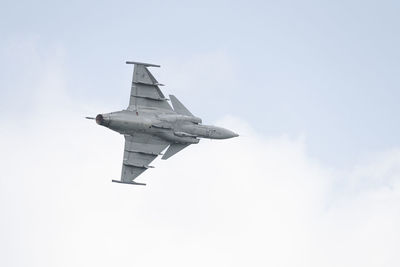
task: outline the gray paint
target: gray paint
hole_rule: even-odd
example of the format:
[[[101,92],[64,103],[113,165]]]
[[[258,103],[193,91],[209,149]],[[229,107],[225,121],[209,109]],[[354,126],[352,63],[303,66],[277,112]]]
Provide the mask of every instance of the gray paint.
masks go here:
[[[226,139],[239,136],[237,134],[227,129],[215,126],[201,124],[203,120],[193,115],[175,96],[170,95],[173,108],[169,105],[159,86],[163,86],[155,78],[146,67],[161,67],[157,65],[145,63],[127,61],[126,64],[134,64],[131,92],[129,105],[127,109],[115,112],[99,114],[95,118],[87,117],[89,119],[95,119],[96,123],[124,135],[125,141],[121,180],[113,180],[113,182],[132,184],[145,185],[134,181],[138,176],[149,168],[154,168],[150,164],[162,151],[168,147],[162,159],[167,159],[174,155],[189,145],[199,143],[200,138],[217,139]]]

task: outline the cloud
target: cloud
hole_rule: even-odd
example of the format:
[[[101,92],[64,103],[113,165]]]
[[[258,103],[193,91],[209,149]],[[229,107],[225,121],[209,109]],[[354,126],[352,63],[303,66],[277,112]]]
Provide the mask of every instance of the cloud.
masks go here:
[[[29,127],[24,122],[20,125],[13,120],[5,120],[0,134],[2,173],[0,180],[0,210],[2,217],[0,224],[0,265],[5,266],[158,266],[163,265],[188,266],[398,266],[400,262],[397,249],[400,244],[400,207],[400,151],[395,149],[373,156],[366,162],[348,170],[333,169],[308,156],[306,139],[287,136],[265,136],[258,133],[241,118],[226,117],[215,123],[230,128],[240,133],[242,137],[223,141],[203,141],[184,150],[167,161],[155,160],[156,168],[146,172],[138,180],[148,182],[147,188],[114,184],[109,180],[119,178],[122,158],[123,137],[82,118],[85,112],[97,109],[71,100],[64,85],[66,78],[61,70],[54,73],[55,68],[43,68],[36,84],[31,85],[35,95],[46,95],[46,98],[33,98],[33,110],[41,111],[25,114]],[[61,107],[55,107],[52,100],[62,103]],[[50,88],[59,93],[48,94]]]

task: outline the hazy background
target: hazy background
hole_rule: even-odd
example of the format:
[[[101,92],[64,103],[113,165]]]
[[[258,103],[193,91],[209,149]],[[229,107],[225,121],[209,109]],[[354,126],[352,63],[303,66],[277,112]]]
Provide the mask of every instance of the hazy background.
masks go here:
[[[400,144],[399,140],[400,58],[400,5],[395,1],[204,1],[200,4],[180,2],[90,1],[2,1],[0,11],[0,110],[1,114],[0,239],[0,266],[160,266],[398,266],[400,262]],[[162,88],[165,94],[175,94],[191,111],[205,122],[227,127],[242,135],[238,138],[219,142],[204,140],[166,161],[155,160],[156,168],[137,178],[149,186],[137,187],[112,184],[109,180],[119,178],[123,151],[123,137],[82,118],[125,108],[128,104],[132,67],[124,64],[127,59],[161,64],[162,68],[151,68],[158,81],[167,85]]]

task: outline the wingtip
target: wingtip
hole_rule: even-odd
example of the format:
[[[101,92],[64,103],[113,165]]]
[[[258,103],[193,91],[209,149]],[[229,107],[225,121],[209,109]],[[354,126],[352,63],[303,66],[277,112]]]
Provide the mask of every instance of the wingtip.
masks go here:
[[[118,180],[112,180],[112,182],[125,184],[138,185],[146,186],[146,184],[144,183],[140,183],[132,181],[133,182],[126,182]]]
[[[161,67],[160,65],[148,63],[141,62],[131,61],[126,61],[126,65],[127,64],[142,65],[148,67]]]

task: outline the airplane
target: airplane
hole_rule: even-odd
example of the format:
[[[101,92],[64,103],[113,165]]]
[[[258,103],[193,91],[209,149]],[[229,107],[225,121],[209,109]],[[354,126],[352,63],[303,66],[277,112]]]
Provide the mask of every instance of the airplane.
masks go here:
[[[239,136],[230,130],[215,126],[207,125],[202,125],[202,119],[195,116],[172,94],[167,100],[160,89],[161,84],[157,81],[148,69],[148,67],[160,67],[160,65],[139,62],[127,61],[126,64],[133,64],[134,68],[129,105],[126,109],[119,111],[109,113],[99,114],[95,117],[85,117],[88,119],[93,119],[97,124],[105,127],[124,135],[125,141],[121,179],[119,180],[112,180],[112,182],[137,185],[147,185],[134,181],[138,176],[148,169],[154,167],[149,165],[157,156],[162,155],[162,159],[166,160],[191,144],[199,144],[200,138],[217,139],[226,139]],[[168,147],[164,154],[160,153]],[[170,99],[172,107],[168,102]]]

